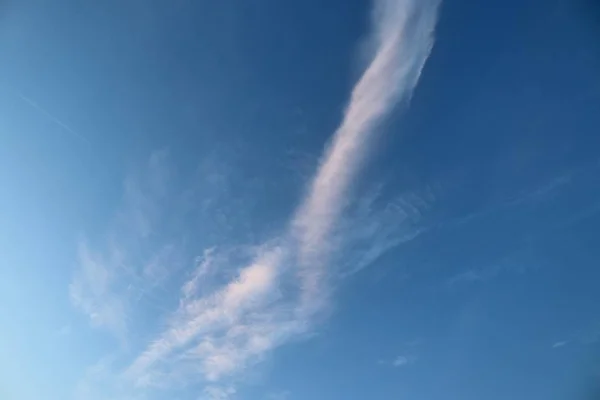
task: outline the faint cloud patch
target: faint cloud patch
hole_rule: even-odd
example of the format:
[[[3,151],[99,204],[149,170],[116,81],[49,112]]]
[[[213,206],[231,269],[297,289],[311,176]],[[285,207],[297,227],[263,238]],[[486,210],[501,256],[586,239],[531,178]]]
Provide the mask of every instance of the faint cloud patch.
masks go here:
[[[409,364],[409,360],[407,357],[403,356],[399,356],[392,362],[392,366],[397,367],[405,366],[405,365]]]
[[[113,354],[103,358],[85,370],[82,378],[76,386],[73,395],[73,400],[142,400],[143,398],[140,394],[134,395],[125,392],[113,372],[116,364],[116,358]]]
[[[272,392],[268,394],[267,393],[266,400],[289,400],[291,397],[291,392],[286,390],[287,391]]]
[[[341,278],[352,275],[374,264],[385,254],[395,248],[416,238],[429,230],[422,220],[435,201],[435,196],[433,190],[427,187],[419,191],[411,191],[396,196],[390,200],[384,200],[383,191],[384,186],[380,185],[360,197],[348,207],[349,209],[344,215],[332,236],[332,242],[345,251],[337,253],[334,264],[340,266],[338,273]]]
[[[414,355],[399,355],[394,358],[390,360],[391,359],[380,359],[378,362],[379,365],[388,366],[394,368],[406,367],[415,363],[418,361],[418,357]]]
[[[163,292],[162,286],[178,268],[181,262],[180,255],[180,243],[172,240],[162,233],[168,225],[170,207],[169,180],[171,174],[167,160],[169,154],[165,151],[157,151],[152,154],[144,167],[128,176],[125,180],[122,204],[101,240],[93,244],[86,238],[79,241],[78,248],[77,265],[69,290],[70,298],[73,305],[89,317],[92,326],[102,328],[110,332],[122,342],[126,342],[132,320],[130,313],[134,306],[139,307],[142,300],[144,306],[161,309],[156,292]]]
[[[462,285],[477,283],[484,283],[492,280],[505,273],[511,273],[521,275],[538,268],[539,261],[532,258],[526,250],[514,251],[499,259],[481,267],[471,269],[457,274],[446,280],[446,286],[449,288],[455,288]]]
[[[588,327],[581,329],[570,335],[566,339],[554,342],[551,347],[554,349],[560,348],[569,345],[575,345],[575,344],[583,346],[594,345],[600,341],[600,322],[596,321],[597,322],[590,323]]]
[[[203,394],[200,398],[200,400],[227,400],[232,398],[236,393],[236,388],[232,387],[208,386],[204,388]]]
[[[71,325],[64,325],[56,331],[56,335],[60,337],[63,337],[68,336],[72,334],[72,329]]]
[[[106,262],[91,252],[86,243],[79,243],[79,267],[69,288],[69,292],[72,303],[89,317],[92,326],[105,328],[119,338],[124,340],[126,333],[126,305],[123,299],[113,290],[118,283],[118,276],[112,265]]]

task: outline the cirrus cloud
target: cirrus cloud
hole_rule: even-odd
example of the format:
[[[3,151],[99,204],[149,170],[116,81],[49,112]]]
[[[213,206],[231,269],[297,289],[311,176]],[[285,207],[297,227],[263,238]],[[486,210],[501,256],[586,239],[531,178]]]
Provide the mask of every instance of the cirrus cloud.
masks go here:
[[[223,258],[218,247],[211,247],[196,261],[196,270],[180,283],[176,308],[165,315],[163,327],[117,375],[121,382],[130,384],[140,392],[196,383],[204,385],[204,396],[213,399],[224,399],[236,395],[235,377],[249,367],[262,360],[273,350],[291,340],[310,333],[316,317],[329,307],[331,293],[331,276],[343,274],[331,267],[331,259],[339,245],[349,244],[353,239],[334,240],[335,235],[349,200],[352,183],[363,162],[380,124],[398,103],[410,99],[433,45],[433,37],[439,1],[434,0],[377,0],[373,11],[372,58],[353,89],[342,120],[325,152],[315,175],[309,183],[305,196],[279,236],[253,248],[248,262],[242,264],[226,263],[226,270],[235,271],[230,279],[220,284],[204,285],[205,280],[216,268],[214,264]],[[110,298],[112,277],[95,263],[82,264],[83,279],[77,277],[74,283],[75,303],[91,316],[104,299],[108,310],[118,303]],[[384,242],[379,241],[360,264],[349,269],[356,271],[375,259],[389,248],[414,236],[414,232],[405,232],[400,240],[387,230]],[[153,229],[144,216],[157,214],[156,208],[143,203],[144,213],[133,212],[139,236],[145,238],[152,236]],[[105,315],[104,320],[116,330],[127,330],[116,322],[127,319],[124,311],[112,320]],[[88,282],[93,294],[91,303],[84,302],[80,282]],[[361,240],[377,234],[378,229],[365,231],[363,225],[355,236]],[[146,277],[161,277],[160,270],[148,267]],[[412,217],[401,212],[399,222],[411,221]],[[93,284],[92,272],[104,278]]]

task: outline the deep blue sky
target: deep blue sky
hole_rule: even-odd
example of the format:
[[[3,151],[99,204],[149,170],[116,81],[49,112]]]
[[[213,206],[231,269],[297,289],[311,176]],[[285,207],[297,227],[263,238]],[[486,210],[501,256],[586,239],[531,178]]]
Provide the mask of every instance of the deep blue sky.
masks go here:
[[[365,157],[336,206],[339,214],[325,240],[324,303],[314,315],[292,318],[306,325],[288,331],[282,328],[304,287],[285,275],[297,265],[302,272],[301,243],[294,242],[294,215],[299,215],[326,149],[343,118],[352,91],[375,53],[369,41],[373,3],[365,0],[289,1],[54,1],[5,1],[0,9],[0,287],[0,397],[20,399],[288,399],[571,399],[600,373],[599,247],[600,197],[600,7],[586,0],[443,0],[438,10],[434,45],[417,84],[380,122],[365,147]],[[150,379],[161,387],[140,383],[135,363],[181,316],[187,303],[184,286],[196,276],[194,298],[200,301],[226,285],[244,281],[243,268],[273,249],[285,249],[281,282],[263,299],[250,298],[253,312],[238,318],[270,317],[277,324],[266,350],[247,356],[248,344],[227,344],[236,367],[216,377],[205,371],[206,355],[181,363],[184,352],[164,356]],[[219,332],[199,333],[195,342]]]

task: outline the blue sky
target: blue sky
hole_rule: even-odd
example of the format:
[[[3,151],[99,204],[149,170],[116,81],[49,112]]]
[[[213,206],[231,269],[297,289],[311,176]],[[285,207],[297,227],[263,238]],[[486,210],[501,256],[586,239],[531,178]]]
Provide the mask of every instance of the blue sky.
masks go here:
[[[600,10],[592,1],[536,0],[428,0],[207,2],[150,0],[60,1],[25,0],[4,3],[0,9],[0,269],[0,301],[0,397],[11,399],[209,399],[287,400],[304,399],[571,399],[600,376],[600,316],[598,224],[600,220],[600,112],[600,46],[598,41]]]

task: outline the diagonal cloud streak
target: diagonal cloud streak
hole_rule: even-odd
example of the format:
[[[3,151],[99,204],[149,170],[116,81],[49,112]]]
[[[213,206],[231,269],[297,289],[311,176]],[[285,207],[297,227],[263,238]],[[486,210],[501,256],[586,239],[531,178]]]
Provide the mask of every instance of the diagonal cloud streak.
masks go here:
[[[293,221],[293,230],[299,244],[299,258],[307,304],[319,298],[316,294],[320,291],[328,250],[327,237],[343,209],[343,201],[352,179],[362,163],[368,143],[376,132],[377,126],[399,101],[410,98],[433,45],[433,35],[437,14],[438,1],[394,0],[381,0],[376,2],[374,13],[375,34],[373,39],[376,50],[371,62],[354,88],[342,122],[336,131],[333,140],[313,181],[307,197],[300,207]],[[318,303],[308,308],[319,309]]]
[[[219,382],[262,358],[265,354],[294,337],[306,333],[314,317],[328,302],[328,260],[333,250],[330,236],[343,211],[351,184],[365,158],[366,151],[381,122],[399,102],[409,100],[432,48],[439,0],[377,0],[373,12],[372,59],[354,87],[342,121],[325,153],[320,166],[308,189],[306,196],[291,219],[286,233],[281,237],[259,248],[253,260],[239,271],[235,279],[211,293],[196,292],[197,282],[211,266],[214,250],[210,251],[200,264],[199,269],[183,287],[179,306],[170,319],[166,329],[138,356],[124,372],[123,377],[138,387],[162,386],[182,381],[183,377],[200,377],[201,382]]]
[[[63,122],[48,111],[42,107],[36,102],[21,93],[18,93],[18,97],[26,103],[35,109],[42,114],[47,118],[72,135],[83,141],[88,141],[86,138],[71,128]]]

